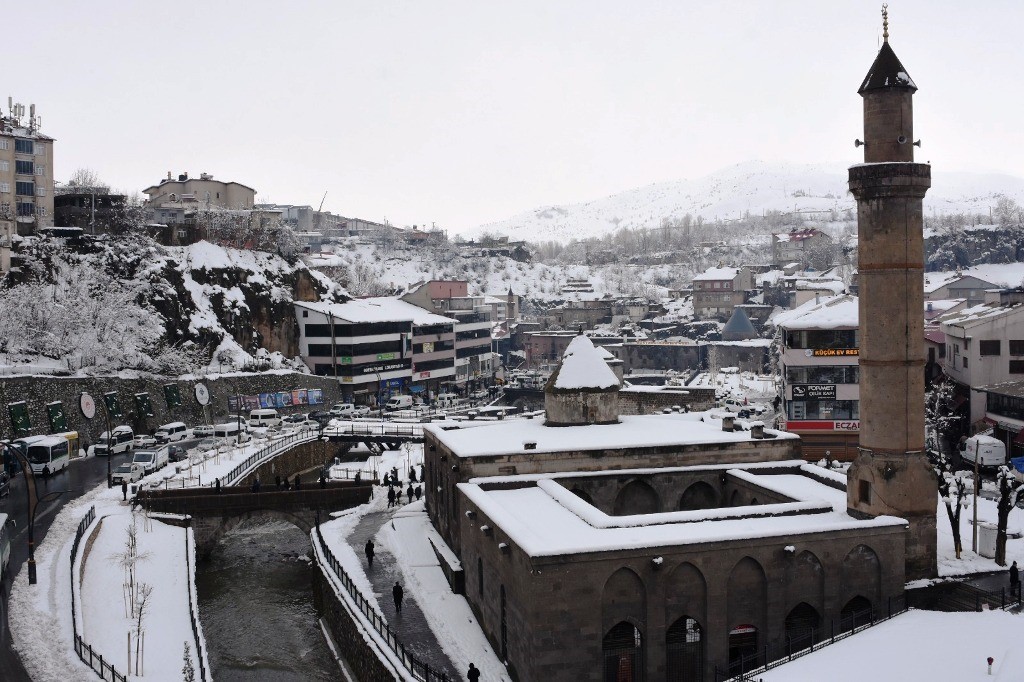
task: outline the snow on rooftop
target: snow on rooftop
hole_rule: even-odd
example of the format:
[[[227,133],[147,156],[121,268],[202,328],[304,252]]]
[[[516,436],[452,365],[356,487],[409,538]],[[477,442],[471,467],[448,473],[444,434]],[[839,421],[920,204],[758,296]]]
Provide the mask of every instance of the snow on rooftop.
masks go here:
[[[850,295],[842,295],[823,298],[818,301],[808,301],[792,310],[788,310],[778,313],[771,318],[772,323],[779,327],[790,329],[853,329],[859,326],[858,297]]]
[[[734,267],[712,267],[693,277],[693,281],[708,281],[731,280],[737,276],[739,269]]]
[[[556,372],[554,388],[566,390],[583,389],[605,389],[620,385],[618,379],[605,361],[605,357],[586,336],[581,334],[575,337],[568,345],[564,353],[562,362]]]
[[[1018,304],[1007,306],[1002,306],[995,304],[981,304],[957,311],[942,317],[938,320],[944,326],[957,326],[962,327],[988,323],[997,318],[1019,315],[1024,312],[1024,306]]]
[[[432,313],[415,305],[394,297],[372,297],[370,298],[356,299],[343,303],[311,303],[303,302],[295,304],[341,319],[354,322],[367,322],[410,321],[416,325],[439,324],[455,324],[457,320]]]
[[[791,475],[751,475],[759,486],[766,480],[780,488],[793,502],[742,508],[751,513],[770,513],[771,506],[780,511],[819,511],[787,516],[762,516],[736,519],[737,508],[702,510],[705,520],[689,518],[690,512],[674,512],[648,515],[649,523],[644,523],[642,517],[609,517],[571,493],[559,494],[565,488],[553,480],[541,480],[534,486],[515,489],[485,489],[474,483],[459,483],[459,490],[517,545],[530,556],[556,556],[568,554],[689,545],[703,543],[829,532],[870,527],[905,527],[906,520],[886,515],[861,521],[852,517],[845,510],[845,494],[810,478],[795,473]],[[613,525],[598,526],[591,522],[601,518],[613,521]],[[747,474],[740,468],[729,469],[729,475]],[[832,506],[834,511],[821,511],[821,501]],[[839,493],[843,498],[842,511],[836,511]]]
[[[671,413],[673,414],[621,416],[617,424],[547,427],[538,419],[495,422],[481,428],[445,430],[430,424],[424,425],[424,432],[429,431],[457,457],[497,456],[518,452],[523,442],[536,442],[536,449],[529,452],[555,452],[589,450],[626,449],[723,443],[755,442],[748,431],[722,432],[720,420],[701,421],[702,413]],[[766,434],[776,436],[768,442],[799,438],[793,434],[765,429]]]

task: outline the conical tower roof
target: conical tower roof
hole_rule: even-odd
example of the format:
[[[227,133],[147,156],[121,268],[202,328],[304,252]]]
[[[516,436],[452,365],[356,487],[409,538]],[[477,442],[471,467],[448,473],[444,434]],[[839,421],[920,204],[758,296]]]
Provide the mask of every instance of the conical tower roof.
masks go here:
[[[757,338],[758,334],[743,309],[736,306],[732,315],[722,330],[722,336],[723,340],[741,340]]]
[[[903,88],[916,91],[917,87],[887,41],[884,42],[858,92],[862,95],[869,91],[887,88]]]

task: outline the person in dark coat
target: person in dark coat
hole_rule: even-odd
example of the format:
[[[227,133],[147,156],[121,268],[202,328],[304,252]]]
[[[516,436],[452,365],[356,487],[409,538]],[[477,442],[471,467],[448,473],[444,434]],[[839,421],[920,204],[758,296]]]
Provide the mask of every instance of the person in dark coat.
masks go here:
[[[361,483],[361,471],[357,471],[355,474],[354,479],[354,484],[356,485],[360,485]]]
[[[321,471],[319,480],[320,488],[326,488],[326,477],[323,471]]]
[[[1011,590],[1011,594],[1015,594],[1020,588],[1019,573],[1017,562],[1014,560],[1009,570],[1009,577]]]
[[[417,481],[415,466],[409,468],[409,479],[410,483],[416,483]]]
[[[407,498],[407,502],[411,504],[414,494],[414,489],[411,483],[410,483],[406,491]]]
[[[128,485],[126,480],[122,480],[121,486],[123,497],[123,501],[127,501],[127,497]],[[1011,570],[1015,570],[1015,568]]]
[[[301,488],[301,480],[300,476],[296,473],[295,480],[294,489],[298,492]]]
[[[395,503],[395,497],[396,497],[394,488],[389,486],[388,493],[388,508],[393,507]]]
[[[221,483],[219,478],[217,478],[215,482],[215,493],[220,495],[221,491]]]
[[[415,496],[417,500],[418,501],[421,497],[422,491],[422,487],[418,484],[415,489]]]
[[[275,475],[275,486],[279,491],[282,487],[282,481],[280,475]]]
[[[258,478],[253,482],[252,487],[252,492],[256,493],[260,493],[261,484],[259,479]]]
[[[467,674],[467,680],[470,682],[478,682],[480,678],[480,670],[471,662]]]
[[[367,558],[369,568],[372,568],[373,559],[375,554],[374,545],[372,539],[368,539],[365,546],[364,551]]]
[[[404,590],[397,581],[392,591],[393,593],[393,598],[396,610],[397,613],[401,613],[402,602],[404,597]]]

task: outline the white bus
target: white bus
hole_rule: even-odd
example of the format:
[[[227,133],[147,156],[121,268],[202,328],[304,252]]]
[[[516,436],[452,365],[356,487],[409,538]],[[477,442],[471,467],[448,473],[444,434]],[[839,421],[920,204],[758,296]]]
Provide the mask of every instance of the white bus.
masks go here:
[[[69,439],[63,435],[45,437],[28,445],[26,453],[34,474],[50,475],[67,467],[70,460],[69,456],[70,444]]]

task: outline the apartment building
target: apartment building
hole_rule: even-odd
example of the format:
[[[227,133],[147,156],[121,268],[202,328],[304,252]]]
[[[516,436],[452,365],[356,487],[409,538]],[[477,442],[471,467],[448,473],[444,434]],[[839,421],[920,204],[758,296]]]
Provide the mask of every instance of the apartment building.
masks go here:
[[[712,267],[693,278],[693,294],[694,314],[697,319],[717,319],[724,322],[732,315],[735,306],[745,303],[746,291],[753,287],[753,276],[748,268],[726,267]]]
[[[423,394],[427,398],[453,383],[455,376],[455,320],[435,314],[396,298],[379,297],[353,300],[345,303],[294,303],[299,328],[300,356],[314,374],[337,377],[345,399],[372,404],[396,394]]]
[[[801,267],[809,267],[814,251],[828,246],[833,243],[833,239],[827,234],[815,228],[793,229],[788,232],[772,234],[772,260],[775,267],[779,268],[792,263],[799,263]]]
[[[1020,291],[1001,292],[999,302],[966,307],[939,318],[939,328],[943,335],[946,347],[944,362],[945,373],[958,384],[960,397],[969,404],[967,413],[970,424],[978,428],[985,418],[987,406],[984,391],[1004,383],[1024,380],[1024,302]]]
[[[167,177],[159,183],[142,190],[148,197],[147,204],[152,214],[152,219],[164,221],[173,221],[175,216],[169,213],[190,209],[207,209],[216,208],[238,210],[253,209],[256,190],[240,183],[232,181],[227,182],[215,180],[211,174],[203,173],[197,178],[190,178],[187,172],[179,175],[175,180],[169,171]]]
[[[859,318],[857,296],[842,295],[807,303],[793,310],[780,313],[772,321],[780,331],[782,346],[779,360],[781,380],[782,414],[781,428],[801,435],[804,457],[813,460],[822,458],[828,450],[833,458],[851,461],[856,455],[860,427],[859,356],[858,334]]]
[[[53,226],[53,151],[54,139],[41,133],[39,129],[41,119],[35,114],[35,105],[30,105],[27,117],[24,105],[16,104],[9,98],[7,115],[0,114],[0,274],[10,270],[10,251],[14,235],[32,234],[40,228]]]

